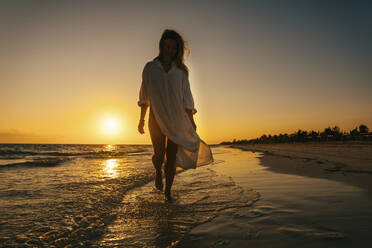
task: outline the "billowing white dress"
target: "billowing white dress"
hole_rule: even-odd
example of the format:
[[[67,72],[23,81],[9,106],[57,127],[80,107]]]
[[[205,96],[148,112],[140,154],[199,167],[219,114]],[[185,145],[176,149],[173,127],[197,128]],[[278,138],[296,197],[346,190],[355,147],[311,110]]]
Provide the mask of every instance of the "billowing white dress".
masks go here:
[[[166,73],[159,59],[155,59],[146,63],[142,73],[142,82],[139,95],[138,106],[144,105],[151,106],[152,111],[162,133],[178,145],[176,157],[176,166],[186,169],[195,168],[198,166],[205,165],[213,162],[213,157],[209,146],[203,141],[200,138],[194,129],[191,121],[186,113],[185,109],[191,109],[194,115],[197,111],[194,106],[193,97],[190,88],[189,80],[187,75],[173,63],[171,69]]]

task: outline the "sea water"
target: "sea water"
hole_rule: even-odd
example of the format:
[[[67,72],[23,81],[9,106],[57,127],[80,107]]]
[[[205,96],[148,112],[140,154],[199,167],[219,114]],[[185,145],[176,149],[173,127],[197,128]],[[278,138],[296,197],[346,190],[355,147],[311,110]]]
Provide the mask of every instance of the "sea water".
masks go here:
[[[192,228],[215,217],[220,210],[232,207],[247,206],[257,200],[259,196],[257,192],[239,187],[227,176],[219,175],[208,166],[182,172],[176,175],[173,191],[174,201],[170,203],[165,201],[164,195],[153,188],[154,170],[151,161],[152,147],[147,145],[79,145],[39,144],[0,144],[0,247],[162,247],[175,245]],[[212,150],[218,153],[218,148]]]

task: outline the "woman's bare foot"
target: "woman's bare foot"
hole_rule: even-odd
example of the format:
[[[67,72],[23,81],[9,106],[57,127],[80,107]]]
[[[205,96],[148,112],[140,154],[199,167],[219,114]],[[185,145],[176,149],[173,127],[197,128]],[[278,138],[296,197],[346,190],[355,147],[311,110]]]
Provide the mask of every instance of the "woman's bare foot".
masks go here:
[[[156,172],[155,185],[158,190],[163,191],[163,185],[162,176],[162,172],[161,170],[157,170]]]

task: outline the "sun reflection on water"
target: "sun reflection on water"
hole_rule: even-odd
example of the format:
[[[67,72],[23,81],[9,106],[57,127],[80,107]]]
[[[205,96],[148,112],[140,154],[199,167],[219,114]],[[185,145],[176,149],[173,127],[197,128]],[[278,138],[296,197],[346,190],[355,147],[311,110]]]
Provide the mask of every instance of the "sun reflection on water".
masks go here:
[[[117,159],[109,159],[104,162],[104,167],[103,169],[106,175],[107,176],[112,178],[116,178],[118,176],[117,167],[118,166]]]
[[[104,146],[104,149],[108,151],[112,151],[116,149],[117,147],[114,145],[108,144]]]

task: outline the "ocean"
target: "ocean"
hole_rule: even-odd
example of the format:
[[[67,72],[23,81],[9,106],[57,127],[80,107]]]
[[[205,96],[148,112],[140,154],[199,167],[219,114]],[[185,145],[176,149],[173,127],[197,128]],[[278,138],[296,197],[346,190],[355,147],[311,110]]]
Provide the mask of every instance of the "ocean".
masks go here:
[[[0,247],[161,247],[174,246],[187,234],[190,229],[215,217],[220,210],[234,207],[247,206],[259,198],[255,192],[244,190],[235,184],[231,178],[216,174],[209,165],[181,172],[176,175],[173,193],[175,200],[170,203],[166,202],[162,193],[154,189],[153,182],[155,176],[151,158],[153,151],[151,145],[100,145],[58,144],[0,144]],[[221,152],[216,148],[212,148],[213,153]]]

